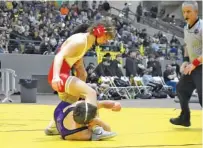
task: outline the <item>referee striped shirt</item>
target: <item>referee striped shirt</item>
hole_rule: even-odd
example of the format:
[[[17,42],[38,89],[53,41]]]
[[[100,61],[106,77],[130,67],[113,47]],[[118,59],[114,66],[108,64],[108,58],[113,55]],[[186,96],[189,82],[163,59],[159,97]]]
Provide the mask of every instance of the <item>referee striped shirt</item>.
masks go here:
[[[186,49],[188,52],[189,58],[191,63],[194,59],[195,59],[201,55],[202,55],[202,33],[203,21],[200,19],[198,19],[195,24],[191,27],[189,29],[189,25],[187,24],[184,28],[184,41],[186,45]]]

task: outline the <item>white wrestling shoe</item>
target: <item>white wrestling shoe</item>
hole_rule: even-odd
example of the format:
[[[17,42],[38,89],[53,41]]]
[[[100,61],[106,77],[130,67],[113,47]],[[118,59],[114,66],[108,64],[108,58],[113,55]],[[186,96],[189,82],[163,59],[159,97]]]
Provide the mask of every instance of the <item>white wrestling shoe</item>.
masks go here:
[[[57,129],[56,127],[47,127],[44,131],[47,136],[49,136],[60,135],[60,134]]]
[[[59,131],[57,130],[56,125],[54,121],[55,120],[51,120],[49,124],[44,131],[46,135],[51,136],[56,135],[60,135]]]
[[[96,127],[93,131],[91,139],[92,141],[96,141],[109,139],[114,137],[118,135],[114,132],[110,132],[106,131],[101,127]]]

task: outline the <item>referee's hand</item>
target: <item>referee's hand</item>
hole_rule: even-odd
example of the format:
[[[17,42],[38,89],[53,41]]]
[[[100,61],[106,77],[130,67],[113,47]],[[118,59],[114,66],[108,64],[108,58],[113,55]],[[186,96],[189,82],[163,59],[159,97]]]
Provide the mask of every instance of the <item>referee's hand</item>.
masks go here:
[[[185,68],[190,64],[187,62],[183,62],[180,68],[180,71],[183,75],[184,73]]]
[[[184,74],[186,75],[190,75],[192,71],[196,68],[193,64],[190,64],[186,66],[184,70]]]

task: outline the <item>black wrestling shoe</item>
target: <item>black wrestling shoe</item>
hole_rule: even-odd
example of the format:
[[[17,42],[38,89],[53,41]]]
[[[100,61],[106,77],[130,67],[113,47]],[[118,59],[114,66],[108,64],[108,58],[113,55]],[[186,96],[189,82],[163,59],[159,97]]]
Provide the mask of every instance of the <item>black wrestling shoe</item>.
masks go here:
[[[173,125],[178,125],[182,126],[187,127],[191,126],[190,119],[190,114],[187,115],[187,116],[182,113],[181,114],[180,116],[176,118],[172,118],[170,119],[170,123],[175,124]]]

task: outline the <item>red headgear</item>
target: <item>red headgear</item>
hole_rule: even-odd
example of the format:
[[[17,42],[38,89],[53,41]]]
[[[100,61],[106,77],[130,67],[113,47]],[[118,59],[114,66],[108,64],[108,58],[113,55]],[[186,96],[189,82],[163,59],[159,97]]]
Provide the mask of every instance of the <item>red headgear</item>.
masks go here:
[[[104,26],[103,25],[99,25],[93,29],[93,32],[94,36],[99,37],[103,36],[105,34],[106,30]]]

